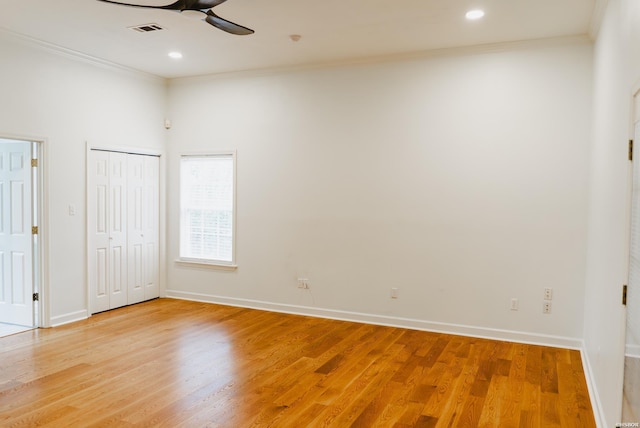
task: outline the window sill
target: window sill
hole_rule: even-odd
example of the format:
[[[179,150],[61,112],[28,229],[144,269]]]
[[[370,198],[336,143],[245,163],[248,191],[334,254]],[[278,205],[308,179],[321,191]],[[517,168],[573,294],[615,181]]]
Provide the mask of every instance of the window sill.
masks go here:
[[[214,270],[235,271],[238,266],[234,264],[226,264],[212,261],[210,262],[202,260],[182,259],[176,259],[175,262],[180,265],[188,266],[197,267],[209,268]]]

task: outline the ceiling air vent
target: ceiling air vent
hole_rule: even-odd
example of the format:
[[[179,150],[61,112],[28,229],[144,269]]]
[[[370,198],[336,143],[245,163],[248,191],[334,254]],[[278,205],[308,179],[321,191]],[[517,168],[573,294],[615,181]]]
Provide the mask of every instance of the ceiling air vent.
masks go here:
[[[145,24],[136,26],[128,27],[128,28],[138,32],[140,32],[144,33],[157,31],[164,30],[164,28],[159,25],[154,23],[149,23],[151,24]]]

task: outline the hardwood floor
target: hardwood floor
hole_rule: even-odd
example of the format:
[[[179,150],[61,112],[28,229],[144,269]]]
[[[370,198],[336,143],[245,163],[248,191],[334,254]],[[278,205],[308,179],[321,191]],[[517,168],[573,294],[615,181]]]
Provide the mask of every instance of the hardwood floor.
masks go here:
[[[0,339],[0,427],[54,426],[279,427],[581,427],[595,427],[580,355],[577,351],[289,315],[185,301],[161,299],[96,315],[85,321],[51,329],[34,330]]]

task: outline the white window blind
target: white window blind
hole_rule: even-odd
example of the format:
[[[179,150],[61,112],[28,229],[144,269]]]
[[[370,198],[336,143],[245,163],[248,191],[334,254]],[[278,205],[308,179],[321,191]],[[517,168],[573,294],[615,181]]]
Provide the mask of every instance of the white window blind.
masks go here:
[[[234,211],[235,183],[235,158],[233,152],[228,154],[197,156],[181,156],[181,215],[180,258],[184,260],[193,260],[211,263],[234,264],[234,229],[235,215]]]

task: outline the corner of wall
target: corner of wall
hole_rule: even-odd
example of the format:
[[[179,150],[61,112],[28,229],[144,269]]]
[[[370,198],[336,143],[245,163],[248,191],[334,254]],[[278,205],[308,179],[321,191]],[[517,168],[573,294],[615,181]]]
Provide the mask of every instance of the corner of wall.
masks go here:
[[[171,298],[247,308],[277,312],[298,315],[325,318],[360,323],[427,331],[438,333],[481,338],[503,341],[582,350],[582,339],[566,337],[500,329],[487,328],[417,319],[331,309],[278,303],[249,299],[227,297],[173,290],[166,290],[166,297]]]
[[[56,327],[74,322],[83,320],[89,318],[88,310],[81,310],[61,315],[55,316],[50,318],[50,327]]]

